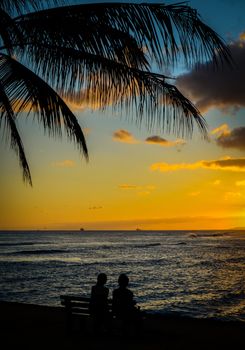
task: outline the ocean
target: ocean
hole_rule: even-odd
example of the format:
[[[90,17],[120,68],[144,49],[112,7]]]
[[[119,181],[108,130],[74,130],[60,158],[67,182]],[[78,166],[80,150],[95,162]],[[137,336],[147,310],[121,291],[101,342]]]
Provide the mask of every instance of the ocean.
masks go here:
[[[0,300],[58,306],[60,302],[59,296],[63,294],[71,294],[89,296],[91,287],[96,281],[97,274],[103,272],[107,274],[111,297],[113,289],[117,287],[117,280],[120,273],[126,273],[130,280],[129,288],[133,291],[136,300],[141,309],[152,312],[170,315],[245,321],[245,231],[98,231],[0,231]]]

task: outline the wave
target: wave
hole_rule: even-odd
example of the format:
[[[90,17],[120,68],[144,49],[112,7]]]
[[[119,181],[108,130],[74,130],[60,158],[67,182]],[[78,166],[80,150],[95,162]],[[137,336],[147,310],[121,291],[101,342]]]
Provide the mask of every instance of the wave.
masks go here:
[[[230,258],[226,259],[226,262],[233,263],[242,263],[244,262],[245,264],[245,257],[233,257],[235,258]]]
[[[159,246],[162,244],[158,242],[155,243],[150,243],[137,245],[133,245],[134,248],[146,248],[150,247]]]
[[[116,245],[118,244],[106,245],[102,245],[89,247],[89,246],[85,248],[89,248],[94,250],[98,250],[105,249],[103,250],[121,249],[125,249],[144,248],[148,248],[157,246],[161,246],[161,244],[160,242],[156,242],[154,243],[136,244],[122,244]]]
[[[201,238],[218,237],[222,237],[230,235],[233,232],[227,231],[222,231],[206,232],[202,232],[198,231],[200,232],[190,232],[185,235],[190,238]]]
[[[36,250],[23,250],[14,252],[10,252],[3,254],[6,255],[16,256],[23,255],[46,255],[51,254],[64,253],[68,252],[68,250],[56,249],[44,249],[40,250],[34,249]]]
[[[226,258],[225,255],[223,259],[221,258],[214,259],[210,261],[211,260],[204,260],[196,263],[194,266],[198,266],[213,267],[221,264],[225,266],[227,264],[234,263],[236,264],[245,263],[245,257],[240,257]]]
[[[245,296],[245,292],[242,288],[241,290],[233,291],[217,297],[212,299],[208,301],[208,304],[212,305],[217,304],[219,304],[223,306],[224,304],[228,304],[239,303],[239,302],[244,300]]]
[[[3,247],[7,247],[10,246],[8,247],[17,246],[28,246],[36,244],[33,242],[23,242],[19,243],[21,242],[11,243],[13,242],[9,243],[7,243],[3,242],[5,243],[0,243],[0,247],[3,246]]]

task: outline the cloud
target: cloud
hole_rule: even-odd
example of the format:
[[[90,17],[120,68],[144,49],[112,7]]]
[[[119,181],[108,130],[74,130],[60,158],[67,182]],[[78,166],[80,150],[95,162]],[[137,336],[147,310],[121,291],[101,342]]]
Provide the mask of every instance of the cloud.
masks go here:
[[[154,185],[150,185],[140,186],[128,184],[122,184],[118,186],[121,190],[131,190],[135,193],[136,190],[137,194],[143,196],[149,195],[157,188]]]
[[[212,132],[209,132],[213,135],[217,135],[215,134],[222,135],[229,135],[230,133],[230,129],[228,125],[227,124],[223,124],[218,127],[210,131]]]
[[[235,128],[231,130],[227,124],[223,124],[218,127],[214,129],[210,132],[212,135],[216,135],[216,139],[215,140],[217,145],[224,148],[233,148],[241,150],[245,150],[245,127],[242,126],[240,127]]]
[[[140,188],[138,186],[134,185],[124,184],[122,184],[118,186],[120,189],[127,190],[135,189]]]
[[[239,192],[226,192],[224,196],[224,199],[227,201],[234,201],[239,200],[243,197],[241,193]]]
[[[245,41],[245,32],[244,32],[242,33],[241,33],[239,37],[241,41],[242,40]]]
[[[146,138],[145,142],[151,144],[156,144],[160,145],[164,147],[181,146],[185,145],[187,143],[184,140],[180,139],[178,139],[174,141],[169,141],[159,136],[155,135],[153,136],[149,136],[151,137]]]
[[[242,181],[237,181],[236,184],[236,186],[245,186],[245,180],[240,180]]]
[[[215,186],[219,186],[221,184],[221,180],[216,180],[212,182],[212,185]]]
[[[225,148],[233,148],[241,150],[245,150],[245,127],[237,127],[239,128],[235,128],[232,130],[225,130],[217,137],[216,141],[217,145],[222,147]]]
[[[92,206],[88,208],[90,209],[88,210],[99,210],[104,208],[101,206]]]
[[[193,163],[180,163],[172,164],[161,162],[152,164],[149,168],[153,171],[167,172],[169,171],[186,170],[207,169],[214,170],[221,170],[239,172],[245,172],[245,158],[225,158],[227,159],[213,160],[209,161],[203,160]]]
[[[149,191],[142,191],[137,193],[139,194],[137,195],[143,196],[147,196],[151,194],[151,192]]]
[[[64,99],[66,103],[72,111],[76,111],[93,110],[97,110],[102,109],[106,106],[110,106],[116,101],[112,99],[112,94],[108,95],[103,99],[98,98],[98,94],[95,93],[95,91],[92,91],[88,88],[83,88],[75,94],[70,95],[66,95]],[[107,97],[109,96],[110,98]]]
[[[245,106],[245,91],[244,87],[245,75],[245,33],[242,33],[237,41],[228,45],[235,63],[235,67],[229,67],[225,65],[219,69],[214,69],[212,60],[204,64],[199,64],[197,69],[194,68],[191,72],[178,77],[176,82],[179,89],[188,97],[195,102],[196,106],[200,109],[202,113],[206,112],[211,108],[218,108],[223,110],[232,108],[235,111]]]
[[[114,141],[126,143],[133,144],[139,143],[140,142],[136,139],[134,137],[129,131],[122,129],[118,130],[116,130],[113,134],[113,139]]]
[[[174,141],[169,141],[157,135],[153,135],[146,138],[144,142],[148,144],[160,145],[161,146],[165,147],[184,146],[186,143],[183,139],[178,139]],[[133,134],[128,131],[123,129],[118,129],[120,130],[116,130],[113,134],[113,140],[117,142],[121,142],[131,144],[135,144],[142,143],[143,141],[136,139]]]
[[[76,163],[72,160],[62,160],[64,161],[56,162],[52,163],[52,166],[60,168],[70,168],[75,167]]]
[[[195,191],[197,192],[192,192],[188,194],[189,196],[194,197],[198,196],[202,193],[199,191]]]

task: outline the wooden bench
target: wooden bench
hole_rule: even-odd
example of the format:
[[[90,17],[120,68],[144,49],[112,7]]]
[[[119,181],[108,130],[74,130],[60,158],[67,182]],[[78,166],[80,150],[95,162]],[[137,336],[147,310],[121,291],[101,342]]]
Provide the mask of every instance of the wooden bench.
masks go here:
[[[90,312],[89,308],[91,299],[89,297],[85,297],[74,295],[61,295],[60,297],[61,301],[61,305],[65,307],[66,327],[68,334],[75,331],[84,332],[91,332],[93,325],[93,320],[91,316],[90,317]],[[116,334],[121,333],[123,324],[122,320],[115,317],[112,312],[112,299],[108,299],[108,304],[110,320],[110,325],[111,331]],[[145,312],[140,311],[141,315],[139,319],[135,324],[136,327],[140,325],[140,319],[143,320]]]
[[[70,332],[76,330],[88,330],[91,326],[91,320],[89,308],[90,301],[90,297],[86,297],[71,295],[60,295],[61,305],[65,307],[66,326],[69,333]],[[108,299],[109,312],[112,316],[112,300]]]

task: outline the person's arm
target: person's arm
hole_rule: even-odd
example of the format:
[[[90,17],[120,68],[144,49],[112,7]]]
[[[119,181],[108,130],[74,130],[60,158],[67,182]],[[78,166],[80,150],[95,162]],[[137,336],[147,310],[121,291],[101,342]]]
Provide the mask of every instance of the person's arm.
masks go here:
[[[134,300],[134,295],[132,291],[129,290],[130,294],[129,292],[130,297],[130,301],[132,306],[135,306],[137,303],[135,299]]]

